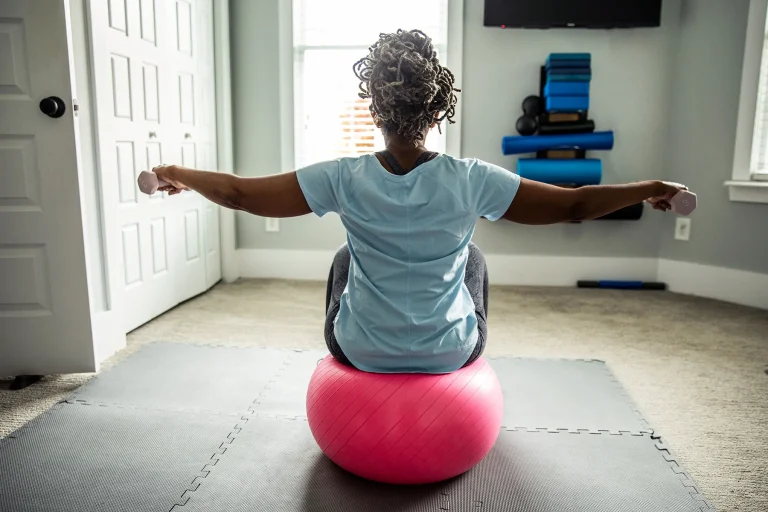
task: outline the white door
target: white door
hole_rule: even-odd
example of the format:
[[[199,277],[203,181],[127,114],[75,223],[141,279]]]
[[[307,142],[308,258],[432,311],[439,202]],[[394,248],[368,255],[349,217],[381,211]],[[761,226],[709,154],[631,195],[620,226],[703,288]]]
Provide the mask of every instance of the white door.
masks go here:
[[[178,163],[199,168],[215,168],[215,154],[206,150],[215,138],[215,118],[209,114],[214,104],[201,106],[209,83],[213,98],[213,72],[204,77],[206,44],[201,27],[213,25],[212,12],[209,20],[200,17],[212,0],[109,0],[89,3],[97,127],[111,299],[124,318],[124,328],[128,332],[185,300],[204,291],[220,278],[220,262],[212,269],[207,257],[213,244],[218,257],[218,231],[207,229],[210,217],[217,218],[217,210],[209,206],[200,195],[189,192],[171,198],[162,193],[149,197],[140,193],[136,184],[138,173],[161,163]]]
[[[0,375],[45,374],[94,371],[95,367],[85,256],[76,127],[73,115],[73,84],[67,3],[62,1],[1,0],[0,5]],[[50,97],[60,98],[65,109],[61,117],[50,117],[41,111],[40,101]],[[57,115],[57,102],[51,99],[47,103],[49,114]]]

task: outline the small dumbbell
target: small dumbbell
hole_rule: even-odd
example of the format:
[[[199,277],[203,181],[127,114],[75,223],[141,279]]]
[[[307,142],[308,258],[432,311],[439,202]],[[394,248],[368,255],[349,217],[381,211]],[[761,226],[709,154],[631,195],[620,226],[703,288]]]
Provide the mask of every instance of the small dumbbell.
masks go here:
[[[525,98],[522,103],[522,109],[524,113],[516,122],[516,128],[519,134],[525,136],[529,136],[535,134],[538,130],[538,117],[541,113],[542,106],[542,102],[539,96],[532,95]]]
[[[169,184],[163,180],[159,179],[155,173],[147,171],[142,171],[138,178],[138,186],[140,191],[145,194],[151,195],[157,192],[158,189]]]
[[[689,215],[697,208],[697,198],[696,194],[686,190],[681,190],[674,195],[670,201],[671,210],[675,213],[685,216]]]

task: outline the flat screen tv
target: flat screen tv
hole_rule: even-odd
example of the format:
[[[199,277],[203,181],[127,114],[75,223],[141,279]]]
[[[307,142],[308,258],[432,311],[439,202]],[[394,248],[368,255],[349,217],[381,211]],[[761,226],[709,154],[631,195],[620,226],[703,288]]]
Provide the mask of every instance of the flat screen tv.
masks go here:
[[[660,26],[662,0],[485,0],[484,25],[491,27],[514,28],[615,28],[656,27]]]

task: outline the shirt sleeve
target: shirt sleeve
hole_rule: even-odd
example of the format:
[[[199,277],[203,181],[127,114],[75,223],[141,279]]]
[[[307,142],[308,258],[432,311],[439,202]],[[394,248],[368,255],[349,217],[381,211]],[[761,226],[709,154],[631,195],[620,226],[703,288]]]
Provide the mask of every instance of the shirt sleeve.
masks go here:
[[[339,212],[339,206],[340,162],[335,160],[317,163],[297,170],[297,178],[301,189],[310,208],[317,216],[321,217],[330,212]]]
[[[502,217],[511,204],[518,190],[520,183],[520,177],[516,174],[496,165],[477,160],[470,174],[469,178],[472,195],[478,216],[486,218],[491,221],[495,221]]]

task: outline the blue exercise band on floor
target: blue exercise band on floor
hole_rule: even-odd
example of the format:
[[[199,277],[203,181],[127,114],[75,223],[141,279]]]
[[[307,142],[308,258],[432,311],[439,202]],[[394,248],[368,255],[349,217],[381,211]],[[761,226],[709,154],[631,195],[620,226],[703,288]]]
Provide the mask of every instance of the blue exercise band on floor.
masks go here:
[[[666,283],[656,282],[630,281],[604,280],[594,281],[579,280],[576,287],[583,288],[623,289],[634,289],[657,290],[666,290]]]
[[[550,184],[596,185],[600,183],[602,178],[602,161],[598,159],[548,159],[520,158],[517,163],[517,173],[520,177],[539,182]]]
[[[571,149],[575,148],[589,150],[611,150],[614,145],[614,136],[613,131],[603,131],[599,132],[574,134],[527,136],[506,136],[502,138],[502,155],[508,155],[530,153],[534,153],[538,151],[565,148]]]

